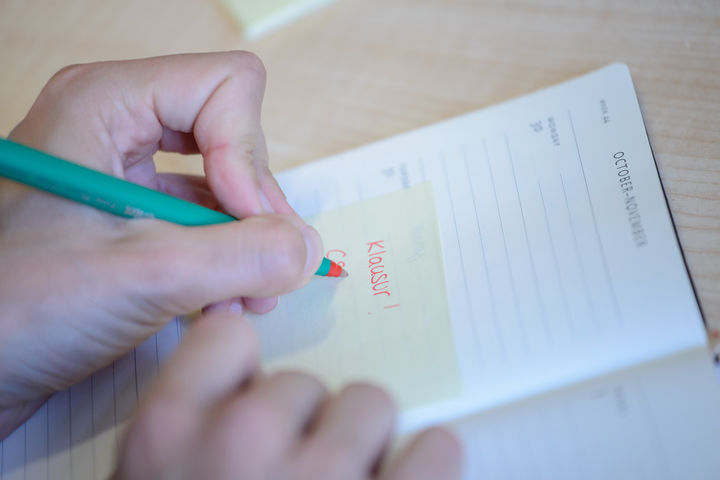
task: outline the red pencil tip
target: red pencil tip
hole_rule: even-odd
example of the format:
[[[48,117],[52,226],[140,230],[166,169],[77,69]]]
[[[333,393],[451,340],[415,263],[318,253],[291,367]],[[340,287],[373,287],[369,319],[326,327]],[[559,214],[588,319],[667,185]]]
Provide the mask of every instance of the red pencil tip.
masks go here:
[[[329,259],[330,266],[328,270],[324,275],[327,277],[346,277],[349,275],[335,262]]]

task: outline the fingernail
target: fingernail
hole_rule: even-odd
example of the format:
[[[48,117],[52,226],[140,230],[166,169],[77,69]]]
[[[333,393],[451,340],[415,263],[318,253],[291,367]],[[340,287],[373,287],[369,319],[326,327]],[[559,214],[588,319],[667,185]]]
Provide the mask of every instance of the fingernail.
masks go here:
[[[269,200],[265,194],[261,189],[259,192],[259,198],[261,205],[266,213],[275,213],[269,201]]]
[[[241,314],[244,312],[244,308],[241,302],[242,301],[233,301],[228,308],[229,313],[234,313]]]
[[[312,227],[307,225],[302,228],[302,232],[306,246],[306,263],[304,271],[305,275],[313,275],[319,266],[323,250],[322,241],[318,232]]]

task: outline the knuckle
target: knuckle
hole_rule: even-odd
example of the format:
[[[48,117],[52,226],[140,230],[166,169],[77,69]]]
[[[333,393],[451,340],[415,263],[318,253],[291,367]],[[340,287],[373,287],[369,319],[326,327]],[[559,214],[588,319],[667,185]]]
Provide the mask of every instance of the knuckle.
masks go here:
[[[339,447],[335,445],[315,443],[304,451],[299,470],[303,473],[300,478],[311,478],[315,480],[356,478],[360,472],[355,470],[359,470],[357,458],[351,451]]]
[[[278,430],[275,427],[279,420],[279,413],[273,405],[258,398],[247,398],[243,401],[243,405],[238,410],[238,419],[241,424],[261,430],[268,428],[272,430]]]
[[[279,412],[270,405],[257,399],[246,397],[238,404],[233,407],[223,418],[223,442],[238,443],[252,445],[255,453],[258,457],[271,458],[283,447],[283,443],[278,436],[282,430],[281,420]]]
[[[63,93],[72,85],[80,83],[81,79],[85,77],[92,68],[89,64],[73,64],[62,68],[52,76],[46,85],[42,93],[45,95],[54,95]]]
[[[415,458],[416,464],[424,463],[424,470],[433,471],[438,476],[442,475],[443,478],[459,478],[463,467],[463,451],[462,446],[458,438],[448,429],[441,427],[433,427],[419,434],[409,447],[409,456]]]
[[[386,391],[379,387],[372,384],[361,382],[357,382],[349,385],[343,388],[339,395],[340,397],[353,396],[359,401],[361,413],[374,416],[385,421],[391,421],[393,417],[396,408],[393,399]]]
[[[357,469],[357,460],[353,454],[347,450],[335,449],[335,451],[331,451],[320,465],[319,477],[329,479],[354,478],[353,471]]]
[[[327,387],[317,378],[309,374],[299,371],[281,371],[276,373],[275,373],[270,377],[269,381],[288,384],[298,391],[312,395],[314,397],[321,398],[325,397],[328,393]]]
[[[429,444],[432,451],[438,452],[438,456],[447,459],[448,463],[460,463],[462,456],[462,446],[457,436],[445,427],[432,427],[424,432],[425,441]]]
[[[234,51],[229,53],[230,62],[234,70],[244,73],[249,73],[255,76],[264,83],[267,75],[264,64],[260,58],[254,53],[247,51]]]
[[[59,83],[68,82],[73,80],[77,78],[84,73],[90,68],[88,64],[73,64],[64,67],[59,70],[51,77],[50,82]]]

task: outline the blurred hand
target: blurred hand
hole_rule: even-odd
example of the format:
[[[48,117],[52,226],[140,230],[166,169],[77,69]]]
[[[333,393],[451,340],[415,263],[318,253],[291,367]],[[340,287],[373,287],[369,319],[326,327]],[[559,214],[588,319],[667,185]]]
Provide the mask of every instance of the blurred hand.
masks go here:
[[[197,321],[178,349],[165,365],[151,391],[140,407],[128,430],[114,480],[175,479],[291,480],[351,480],[370,479],[393,480],[452,480],[460,477],[460,450],[456,439],[443,429],[432,429],[423,433],[381,474],[377,470],[390,441],[394,417],[392,402],[384,392],[366,384],[352,384],[332,397],[315,378],[299,373],[279,373],[263,377],[258,371],[258,346],[252,329],[241,316],[228,313],[211,313]]]
[[[232,52],[163,57],[123,62],[109,62],[68,67],[51,78],[26,117],[10,134],[12,140],[152,188],[212,207],[219,206],[243,221],[214,226],[188,228],[153,220],[127,220],[7,181],[0,181],[0,431],[0,440],[26,419],[52,392],[68,387],[127,352],[162,327],[172,316],[197,310],[211,303],[215,312],[239,309],[241,296],[246,307],[261,313],[273,308],[277,296],[306,284],[321,261],[322,247],[318,234],[293,213],[270,171],[259,117],[266,76],[261,62],[252,53]],[[207,178],[157,174],[151,157],[158,149],[186,153],[202,153]]]

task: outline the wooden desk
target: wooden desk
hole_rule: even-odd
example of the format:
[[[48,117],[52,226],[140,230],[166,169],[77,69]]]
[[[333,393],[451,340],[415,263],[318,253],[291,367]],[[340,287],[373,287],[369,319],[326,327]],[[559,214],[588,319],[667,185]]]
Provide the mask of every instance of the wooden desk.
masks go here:
[[[0,134],[5,135],[22,117],[47,79],[65,64],[105,59],[129,58],[180,52],[242,48],[256,51],[265,61],[269,76],[263,119],[274,169],[283,169],[494,103],[559,82],[614,61],[626,62],[632,71],[655,156],[705,317],[711,329],[720,330],[720,6],[716,1],[658,2],[593,1],[577,7],[561,0],[526,1],[398,0],[342,0],[254,44],[244,44],[240,34],[213,1],[176,0],[172,2],[126,1],[122,4],[84,0],[32,2],[4,0],[0,5],[0,106]],[[199,160],[162,155],[158,162],[164,170],[199,171]]]

